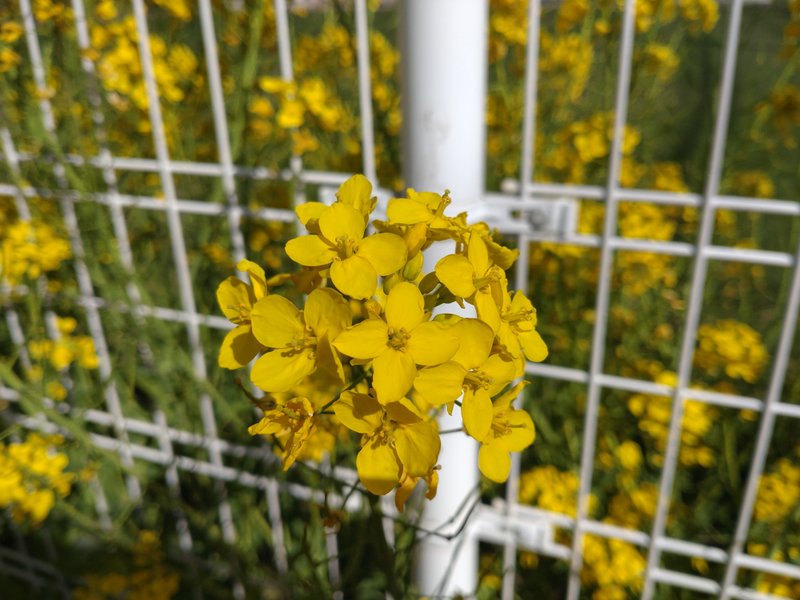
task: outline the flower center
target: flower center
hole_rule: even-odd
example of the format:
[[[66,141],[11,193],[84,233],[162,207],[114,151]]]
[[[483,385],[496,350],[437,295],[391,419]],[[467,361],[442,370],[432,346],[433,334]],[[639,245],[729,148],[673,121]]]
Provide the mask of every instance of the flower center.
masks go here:
[[[488,286],[500,280],[499,274],[495,268],[491,267],[486,273],[483,277],[477,277],[473,279],[473,283],[474,287],[478,290],[482,290]]]
[[[531,321],[534,313],[533,309],[522,309],[515,312],[509,312],[503,315],[503,319],[507,321],[510,324],[514,324],[518,323],[522,321]]]
[[[396,350],[405,350],[410,334],[403,328],[395,329],[390,327],[388,334],[389,334],[387,345]]]
[[[356,240],[348,236],[341,236],[336,239],[336,248],[340,259],[344,260],[354,255],[358,250],[358,244]]]
[[[484,389],[488,389],[492,380],[485,372],[476,370],[471,370],[467,372],[464,380],[464,384],[475,389],[483,388]]]
[[[314,332],[311,328],[306,328],[302,336],[297,336],[293,338],[287,349],[293,353],[297,353],[301,352],[307,348],[316,348],[317,343],[317,339]]]

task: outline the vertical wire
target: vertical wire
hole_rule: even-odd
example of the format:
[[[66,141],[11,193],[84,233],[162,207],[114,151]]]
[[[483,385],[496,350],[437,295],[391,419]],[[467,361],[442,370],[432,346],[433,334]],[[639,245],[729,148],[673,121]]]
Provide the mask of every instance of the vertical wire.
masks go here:
[[[538,80],[538,66],[541,0],[529,0],[525,76],[525,90],[522,129],[522,145],[520,171],[520,198],[523,202],[527,197],[528,184],[533,180],[535,139],[536,131]],[[517,557],[517,547],[514,539],[510,539],[504,544],[503,557],[503,580],[501,596],[502,600],[512,600],[515,596],[515,588]],[[529,237],[521,233],[518,237],[519,254],[515,271],[515,287],[527,295],[529,282]],[[515,511],[518,500],[521,457],[519,453],[511,453],[511,468],[506,489],[506,508],[508,515]],[[519,397],[515,402],[519,407],[522,401]]]
[[[176,203],[176,190],[170,163],[169,153],[154,69],[144,0],[132,0],[137,29],[139,54],[148,102],[149,115],[161,182],[166,204],[166,212],[173,258],[177,274],[182,308],[188,317],[187,328],[194,372],[199,380],[207,379],[207,370],[200,336],[199,325],[180,213]],[[213,407],[210,396],[201,392],[199,402],[202,424],[209,440],[206,446],[212,463],[217,466],[223,465]],[[227,500],[224,482],[219,481],[217,488],[219,498],[218,511],[223,538],[227,544],[232,545],[236,538],[231,507]],[[244,598],[245,592],[242,583],[235,577],[233,591],[235,598]]]
[[[238,262],[245,258],[245,248],[244,237],[241,230],[241,218],[242,212],[236,189],[230,139],[226,114],[212,7],[209,0],[200,0],[199,5],[203,44],[205,55],[218,155],[222,170],[222,181],[228,205],[227,213],[234,258]]]
[[[737,57],[737,50],[741,24],[742,0],[733,0],[731,6],[713,140],[704,194],[701,221],[681,349],[676,387],[672,395],[672,411],[669,431],[659,486],[659,495],[650,539],[645,580],[642,599],[651,600],[655,590],[655,583],[652,577],[653,571],[659,567],[661,555],[660,541],[665,531],[675,473],[677,469],[684,407],[684,401],[679,391],[687,387],[691,374],[696,335],[701,315],[708,260],[704,250],[711,244],[714,226],[715,210],[713,199],[718,194],[729,124]]]
[[[117,388],[112,378],[112,368],[108,347],[99,313],[95,306],[89,305],[86,309],[87,324],[98,354],[100,376],[106,383],[104,387],[105,400],[110,412],[113,416],[115,433],[122,442],[120,453],[123,464],[129,471],[126,478],[128,493],[135,504],[141,498],[141,488],[138,480],[131,471],[134,465],[124,424],[124,417]],[[52,139],[53,143],[57,143],[56,126],[53,110],[46,92],[46,75],[41,53],[35,21],[29,0],[20,0],[19,4],[26,34],[26,40],[36,87],[39,94],[39,106],[45,130]],[[62,193],[59,198],[59,202],[65,225],[68,231],[74,260],[75,273],[80,293],[84,298],[93,298],[94,294],[91,276],[83,258],[84,254],[83,245],[73,204],[64,194],[68,188],[64,166],[58,161],[52,169],[58,185]],[[56,316],[47,314],[51,329]]]
[[[727,600],[731,595],[731,588],[735,582],[738,570],[737,559],[741,554],[748,535],[754,506],[770,445],[776,416],[775,409],[780,401],[798,320],[798,312],[800,308],[800,244],[798,244],[791,286],[778,347],[762,417],[743,499],[739,513],[735,532],[722,585],[721,600]]]
[[[628,103],[635,30],[635,14],[636,0],[625,0],[620,47],[612,146],[610,154],[609,172],[605,193],[605,215],[604,228],[601,240],[601,254],[592,345],[592,350],[583,439],[580,480],[567,595],[569,600],[577,600],[580,592],[580,575],[583,559],[583,522],[587,519],[589,494],[591,489],[601,389],[598,378],[603,372],[613,259],[613,248],[609,241],[615,236],[617,225],[617,201],[616,194],[621,166],[622,150]]]

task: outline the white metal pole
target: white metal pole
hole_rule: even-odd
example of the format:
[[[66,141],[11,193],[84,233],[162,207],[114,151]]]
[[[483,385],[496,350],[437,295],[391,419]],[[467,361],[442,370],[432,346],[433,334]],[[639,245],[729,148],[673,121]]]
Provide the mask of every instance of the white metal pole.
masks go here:
[[[487,68],[488,0],[409,0],[401,3],[401,40],[403,87],[405,183],[419,191],[451,191],[453,203],[449,214],[455,214],[479,201],[484,192],[486,72]],[[463,510],[455,522],[448,523],[459,508],[468,509],[475,499],[478,476],[476,443],[465,435],[451,434],[443,437],[439,462],[442,467],[437,497],[426,504],[421,526],[453,534],[467,511]],[[449,540],[429,535],[422,541],[414,576],[420,592],[428,596],[451,597],[457,593],[472,594],[477,587],[478,543],[467,527],[457,539]],[[456,409],[453,417],[444,416],[439,423],[442,430],[460,427],[461,422]],[[444,250],[434,248],[426,257],[426,270],[430,270]]]

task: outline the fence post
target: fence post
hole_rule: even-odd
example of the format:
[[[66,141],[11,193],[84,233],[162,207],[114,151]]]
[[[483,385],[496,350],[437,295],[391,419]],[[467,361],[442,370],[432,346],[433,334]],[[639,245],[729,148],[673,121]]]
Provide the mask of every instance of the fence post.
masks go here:
[[[421,191],[450,191],[453,202],[449,214],[455,214],[480,200],[484,192],[485,164],[485,108],[487,65],[488,0],[407,0],[401,3],[400,44],[402,56],[404,136],[404,172],[406,185]],[[420,544],[415,576],[420,592],[428,596],[450,597],[458,593],[471,594],[477,587],[478,543],[468,528],[452,541],[429,535]],[[421,525],[428,529],[438,529],[445,534],[454,533],[461,519],[446,524],[460,507],[468,508],[477,497],[476,490],[478,479],[476,443],[465,435],[443,435],[440,463],[442,467],[438,496],[426,505]],[[426,270],[430,270],[447,249],[433,247],[426,255]],[[461,427],[457,408],[453,417],[443,416],[439,425],[443,430]]]

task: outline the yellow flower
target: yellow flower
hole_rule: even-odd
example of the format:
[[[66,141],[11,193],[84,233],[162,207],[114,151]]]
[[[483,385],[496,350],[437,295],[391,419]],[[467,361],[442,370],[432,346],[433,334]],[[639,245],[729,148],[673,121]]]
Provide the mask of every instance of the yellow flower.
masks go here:
[[[414,389],[429,405],[438,406],[452,403],[463,392],[461,411],[466,432],[477,440],[483,440],[491,429],[493,411],[491,398],[500,392],[518,374],[515,363],[499,354],[491,354],[494,338],[491,328],[478,319],[462,319],[451,325],[451,332],[456,335],[460,343],[459,348],[451,360],[441,365],[421,370],[414,382]]]
[[[500,483],[504,482],[508,479],[511,463],[510,452],[520,452],[533,443],[535,436],[534,424],[529,414],[523,410],[516,409],[510,405],[527,382],[523,381],[496,399],[493,405],[489,430],[483,438],[479,440],[481,444],[479,452],[479,468],[482,474],[491,480]]]
[[[356,459],[356,463],[359,479],[372,494],[383,495],[394,489],[405,476],[424,478],[430,477],[437,461],[441,443],[435,423],[425,420],[411,402],[404,398],[384,405],[373,397],[359,392],[347,391],[333,406],[334,412],[341,422],[350,429],[362,435],[362,447]]]
[[[504,289],[502,295],[503,301],[500,307],[500,322],[497,334],[498,340],[514,358],[520,358],[523,353],[528,360],[539,362],[545,359],[548,354],[547,346],[536,330],[537,318],[536,310],[528,298],[519,290],[515,292],[512,299],[507,289]]]
[[[283,443],[282,463],[284,471],[288,470],[298,457],[315,428],[314,409],[310,401],[304,397],[295,397],[285,401],[275,401],[274,405],[264,410],[263,418],[257,423],[248,428],[249,435],[269,435],[284,436]]]
[[[758,379],[767,363],[769,355],[758,332],[746,324],[733,320],[721,320],[711,324],[701,325],[698,330],[698,347],[695,354],[694,361],[699,368],[713,375],[723,372],[729,377],[741,379],[749,383],[755,383]]]
[[[387,297],[383,318],[370,318],[341,333],[334,341],[334,347],[341,353],[359,360],[372,360],[373,370],[373,384],[379,401],[385,404],[398,401],[411,389],[417,371],[416,365],[430,366],[439,365],[453,357],[459,346],[459,339],[441,323],[427,320],[429,316],[425,314],[423,296],[416,286],[407,282],[401,282],[391,289]]]
[[[251,323],[251,312],[254,304],[268,294],[268,290],[264,271],[261,267],[249,260],[241,260],[237,265],[237,269],[248,273],[252,285],[247,284],[235,277],[229,277],[220,284],[216,293],[218,303],[225,316],[237,326],[227,334],[220,348],[218,362],[221,367],[229,369],[241,368],[250,362],[258,352],[263,351],[264,347],[253,335]]]
[[[493,332],[497,331],[500,325],[500,316],[498,305],[502,304],[502,292],[504,288],[505,276],[502,270],[498,266],[491,264],[485,242],[476,231],[470,235],[466,256],[459,254],[446,256],[438,261],[435,267],[436,275],[441,283],[458,298],[467,299],[475,306],[479,318],[490,326]]]
[[[783,458],[778,460],[773,471],[761,476],[754,511],[755,520],[770,523],[782,523],[800,503],[800,466],[795,465],[791,460]]]
[[[330,277],[335,286],[343,293],[357,299],[369,298],[375,291],[379,276],[385,276],[397,271],[405,264],[407,252],[403,239],[391,233],[381,233],[364,237],[366,224],[361,212],[357,209],[342,202],[337,202],[321,211],[318,221],[320,234],[305,235],[290,240],[285,247],[287,255],[298,264],[310,267],[330,267]]]
[[[387,215],[389,224],[412,225],[423,223],[432,229],[441,233],[433,239],[446,239],[447,232],[452,229],[452,219],[443,215],[444,211],[451,202],[449,194],[440,195],[432,192],[423,192],[419,193],[412,189],[407,189],[408,198],[395,198],[390,200],[387,207]]]
[[[320,367],[328,374],[343,382],[344,374],[340,359],[331,346],[331,341],[350,323],[350,310],[343,297],[333,289],[316,289],[309,294],[303,311],[298,310],[287,298],[275,295],[264,296],[253,307],[250,314],[253,335],[263,346],[275,349],[261,356],[255,363],[251,372],[251,381],[265,392],[287,392]]]

